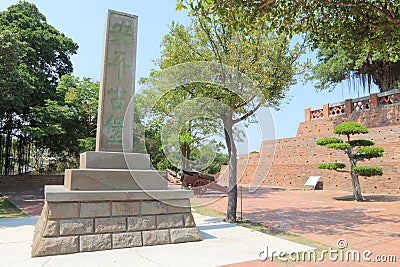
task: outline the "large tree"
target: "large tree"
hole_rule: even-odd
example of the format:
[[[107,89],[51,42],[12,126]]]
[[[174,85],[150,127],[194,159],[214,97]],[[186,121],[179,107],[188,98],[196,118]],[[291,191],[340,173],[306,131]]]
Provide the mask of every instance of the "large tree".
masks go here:
[[[272,32],[260,21],[259,27],[246,32],[237,30],[217,18],[204,13],[200,13],[193,16],[192,26],[186,27],[173,23],[169,32],[164,38],[161,58],[158,63],[161,69],[161,75],[166,72],[166,77],[170,74],[178,79],[185,76],[180,65],[189,62],[210,62],[208,66],[215,64],[215,72],[211,66],[207,74],[212,78],[219,80],[219,84],[202,82],[193,82],[188,85],[179,85],[174,91],[178,90],[187,95],[193,101],[182,107],[181,112],[173,113],[178,124],[183,113],[189,117],[196,114],[206,114],[219,120],[223,127],[221,128],[228,152],[229,158],[229,191],[228,196],[227,221],[236,221],[237,195],[237,155],[235,125],[241,122],[252,119],[254,114],[260,107],[267,106],[277,107],[287,91],[295,82],[300,66],[296,61],[301,53],[299,45],[290,50],[288,39]],[[241,79],[243,75],[252,80],[253,87],[247,92],[246,84],[239,82],[233,90],[228,85],[231,79]],[[194,75],[198,72],[202,72],[204,68],[196,69],[198,65],[190,65],[183,69]],[[160,89],[165,85],[164,79],[160,79]],[[240,12],[236,15],[241,16]]]
[[[47,99],[44,106],[32,107],[32,116],[30,124],[25,126],[23,129],[31,138],[36,148],[49,149],[49,155],[57,158],[61,162],[66,162],[72,159],[77,158],[80,153],[87,151],[94,150],[95,146],[99,86],[99,82],[95,82],[88,78],[79,78],[68,75],[64,75],[58,84],[56,91],[59,101]]]
[[[173,112],[181,104],[192,97],[187,91],[196,90],[197,85],[182,85],[182,88],[187,87],[185,90],[164,91],[159,88],[155,87],[144,88],[141,93],[136,94],[135,99],[135,107],[137,107],[137,113],[136,117],[141,117],[141,121],[145,125],[146,137],[146,148],[152,157],[153,164],[158,168],[164,167],[169,168],[174,165],[179,166],[184,169],[203,169],[201,166],[194,164],[192,152],[201,146],[202,142],[218,132],[219,124],[215,121],[201,117],[192,118],[178,129],[174,129],[178,134],[174,133],[171,137],[162,139],[163,124],[167,122],[169,117],[173,116]],[[155,82],[154,79],[157,79],[159,72],[153,71],[148,78],[142,78],[140,82],[143,84]],[[181,151],[180,157],[171,157],[166,160],[163,150],[172,150]],[[152,112],[147,112],[150,106]],[[174,124],[170,128],[178,125]],[[164,130],[164,137],[166,133]]]
[[[0,12],[0,97],[0,134],[4,136],[4,142],[0,142],[0,157],[3,168],[0,172],[6,173],[10,172],[11,141],[13,137],[17,139],[16,145],[22,154],[24,144],[29,142],[30,138],[21,130],[32,123],[35,117],[33,111],[48,104],[47,100],[59,100],[55,88],[61,76],[72,72],[72,63],[70,59],[71,55],[75,54],[78,47],[75,42],[46,22],[45,16],[41,14],[35,5],[27,2],[22,1],[14,5],[9,6],[5,11]],[[23,155],[18,155],[19,159]]]
[[[236,0],[227,1],[211,0],[178,0],[177,8],[188,7],[193,13],[206,11],[212,14],[216,14],[237,27],[244,28],[254,27],[262,16],[270,27],[291,35],[301,33],[307,34],[310,45],[314,49],[319,48],[318,57],[319,61],[314,72],[313,78],[319,79],[318,87],[333,89],[340,81],[357,78],[365,88],[370,88],[372,82],[378,85],[381,91],[386,91],[397,87],[400,75],[400,2],[393,0],[368,0],[364,1],[352,0],[271,0],[248,1]],[[238,11],[246,15],[239,17],[235,15]]]

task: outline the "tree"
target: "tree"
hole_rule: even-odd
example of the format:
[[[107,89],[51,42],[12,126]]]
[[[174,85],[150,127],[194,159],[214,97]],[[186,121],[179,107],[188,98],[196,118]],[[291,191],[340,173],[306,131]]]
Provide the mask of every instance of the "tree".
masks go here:
[[[211,69],[208,74],[220,81],[220,86],[215,84],[203,82],[192,83],[188,86],[179,85],[174,91],[180,90],[189,96],[192,100],[199,99],[189,108],[183,109],[184,113],[206,112],[218,119],[223,126],[222,130],[229,156],[229,186],[227,216],[226,221],[236,221],[237,195],[237,157],[235,125],[240,122],[254,120],[254,114],[260,107],[265,106],[277,107],[291,85],[295,83],[296,79],[295,75],[300,72],[301,67],[296,61],[302,52],[300,45],[290,49],[288,39],[270,31],[261,20],[257,27],[248,32],[238,31],[217,17],[209,16],[204,12],[193,17],[192,26],[188,27],[173,23],[169,33],[164,37],[162,54],[158,63],[162,71],[173,73],[175,65],[179,71],[179,64],[190,62],[208,62],[215,67],[215,72]],[[246,76],[252,80],[254,87],[237,84],[236,91],[228,89],[229,79],[236,78],[240,79]],[[190,72],[197,72],[196,67],[188,66]],[[161,78],[158,85],[161,89],[165,83]],[[157,83],[156,78],[152,83]],[[236,15],[241,16],[240,12]]]
[[[27,169],[22,165],[26,165],[26,160],[23,159],[23,149],[15,149],[17,144],[13,141],[13,136],[16,134],[15,129],[21,128],[21,118],[16,117],[15,114],[23,114],[24,110],[29,103],[29,91],[32,89],[30,83],[31,78],[26,64],[23,58],[25,54],[24,48],[25,44],[15,37],[13,33],[9,30],[5,30],[0,33],[0,163],[0,174],[5,173],[10,173],[13,169],[12,159],[11,155],[18,150],[18,169],[21,173],[23,169]],[[27,146],[25,140],[21,140],[20,144],[24,143],[23,147]]]
[[[341,138],[331,137],[327,137],[316,140],[317,145],[325,146],[328,148],[341,150],[345,152],[349,160],[350,166],[349,170],[343,170],[346,166],[342,163],[325,163],[317,165],[319,169],[323,169],[334,170],[340,172],[346,172],[351,174],[354,200],[359,201],[363,201],[358,175],[367,176],[381,176],[383,172],[381,167],[373,166],[357,166],[357,163],[366,159],[370,159],[384,156],[383,155],[384,149],[379,146],[374,146],[374,142],[370,140],[365,140],[359,139],[353,140],[349,139],[351,135],[360,134],[368,134],[368,129],[359,123],[351,122],[344,122],[335,127],[334,134],[344,135],[346,139],[344,142]]]
[[[0,143],[1,173],[9,173],[11,169],[11,146],[15,145],[18,149],[18,171],[22,170],[21,166],[30,150],[29,146],[31,139],[22,129],[29,126],[35,116],[31,113],[34,109],[47,105],[47,99],[58,101],[55,89],[58,81],[61,76],[72,72],[72,64],[69,57],[77,52],[77,44],[46,22],[45,16],[39,12],[35,5],[21,0],[18,4],[9,6],[6,11],[0,12],[0,126],[1,139],[6,141]]]
[[[196,117],[186,122],[185,125],[176,129],[177,134],[174,133],[172,138],[162,140],[161,136],[163,130],[161,126],[168,121],[168,117],[172,116],[175,109],[186,100],[190,99],[191,95],[186,92],[186,90],[166,91],[160,90],[156,87],[144,88],[141,93],[135,95],[135,105],[138,109],[136,117],[141,117],[142,121],[146,120],[145,124],[146,126],[146,148],[152,157],[153,165],[158,168],[171,168],[175,165],[185,169],[195,168],[196,169],[200,167],[193,164],[192,159],[192,151],[199,147],[203,141],[218,132],[218,123],[215,121],[200,117]],[[180,158],[169,158],[169,161],[164,159],[164,149],[173,149],[182,151]],[[143,78],[139,81],[143,84],[152,83],[156,79],[159,72],[153,71],[148,78]],[[190,85],[183,85],[192,88],[189,90],[196,90],[196,86]],[[145,111],[152,106],[151,112]],[[174,128],[177,124],[169,126]]]
[[[270,27],[291,35],[300,33],[307,34],[309,43],[312,49],[318,49],[318,62],[312,78],[321,79],[317,86],[324,89],[328,88],[332,89],[341,81],[347,79],[359,79],[362,86],[370,88],[372,82],[378,85],[381,91],[386,91],[395,88],[400,78],[400,5],[399,1],[373,0],[360,1],[348,0],[314,0],[308,1],[286,0],[245,1],[237,0],[230,1],[190,0],[178,0],[177,8],[188,7],[195,12],[201,12],[205,10],[212,14],[216,14],[236,26],[243,28],[255,27],[260,17],[265,17]],[[235,15],[239,11],[246,15],[239,18]],[[347,63],[342,65],[343,61]]]
[[[23,59],[26,65],[28,73],[30,73],[31,77],[30,83],[33,88],[30,92],[31,95],[30,100],[32,105],[42,104],[45,99],[54,97],[55,91],[54,89],[62,75],[71,73],[73,69],[70,56],[76,53],[78,46],[73,40],[67,37],[52,26],[48,24],[44,15],[40,13],[35,5],[24,1],[22,1],[14,5],[9,6],[6,10],[0,13],[0,31],[10,30],[17,39],[24,43],[24,54]]]
[[[56,90],[58,101],[47,99],[44,106],[36,107],[32,107],[32,116],[30,124],[24,127],[24,131],[30,136],[35,145],[40,148],[49,150],[49,154],[56,157],[62,162],[68,161],[70,157],[75,158],[81,153],[90,150],[94,150],[96,133],[99,84],[98,82],[94,82],[89,78],[79,78],[68,75],[63,75],[59,83]]]

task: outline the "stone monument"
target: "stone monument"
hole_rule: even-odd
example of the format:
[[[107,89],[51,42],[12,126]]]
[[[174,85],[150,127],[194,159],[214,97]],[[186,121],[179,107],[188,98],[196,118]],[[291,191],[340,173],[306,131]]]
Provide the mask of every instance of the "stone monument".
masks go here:
[[[149,154],[133,153],[133,107],[131,101],[134,93],[137,28],[137,16],[109,10],[106,19],[102,71],[96,144],[96,151],[81,154],[80,169],[70,169],[65,171],[64,186],[45,186],[45,204],[35,228],[32,250],[32,257],[145,246],[194,241],[202,240],[191,213],[190,200],[193,195],[193,191],[168,189],[166,180],[161,177],[156,170],[151,169]]]

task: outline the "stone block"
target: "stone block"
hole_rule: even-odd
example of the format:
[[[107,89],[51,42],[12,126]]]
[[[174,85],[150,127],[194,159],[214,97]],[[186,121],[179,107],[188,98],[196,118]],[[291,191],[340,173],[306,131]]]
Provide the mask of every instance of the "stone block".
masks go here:
[[[148,190],[163,190],[167,189],[167,181],[159,175],[157,171],[153,170],[135,170],[113,169],[67,169],[65,172],[64,186],[68,189],[73,191],[98,190],[139,190],[143,189]]]
[[[41,215],[35,225],[34,234],[34,242],[33,246],[34,246],[41,236],[43,229],[46,225],[48,216],[48,206],[47,202],[45,202],[42,210]]]
[[[171,243],[178,243],[187,242],[198,241],[202,240],[202,238],[197,228],[193,227],[194,228],[184,228],[170,229],[171,239]]]
[[[109,202],[90,202],[86,203],[81,203],[80,206],[80,217],[102,217],[111,216],[111,203]]]
[[[111,234],[96,234],[94,235],[84,235],[79,237],[80,239],[80,252],[84,252],[95,251],[111,249],[112,245],[112,241]]]
[[[151,165],[150,162],[150,158],[148,154],[134,153],[111,152],[97,151],[88,151],[90,152],[85,152],[80,155],[80,168],[83,169],[132,169],[145,170],[150,169]]]
[[[143,245],[159,245],[172,243],[170,241],[170,237],[169,230],[152,230],[150,231],[144,231],[142,232],[143,238]]]
[[[142,237],[141,232],[132,232],[130,233],[122,233],[112,234],[113,249],[114,248],[125,248],[138,247],[143,245],[142,242]]]
[[[168,204],[168,213],[182,213],[189,212],[191,211],[190,200],[188,199],[180,199],[176,200],[169,200],[165,202]]]
[[[173,228],[182,227],[184,226],[183,218],[182,214],[169,214],[165,215],[160,215],[156,216],[157,225],[157,229]]]
[[[78,236],[69,236],[67,237],[55,237],[41,238],[36,247],[32,247],[32,257],[48,256],[55,255],[75,253],[79,252],[78,243]]]
[[[166,204],[159,201],[145,201],[141,202],[141,214],[144,215],[151,215],[164,214],[168,213],[167,206]]]
[[[194,227],[196,226],[192,213],[184,213],[183,216],[184,223],[185,227]]]
[[[60,235],[59,221],[55,220],[48,220],[44,230],[43,236],[45,237],[58,236]]]
[[[48,207],[48,218],[51,219],[70,218],[79,217],[79,205],[78,203],[70,202],[49,202],[47,203]]]
[[[121,232],[126,231],[126,218],[124,217],[112,217],[110,218],[96,218],[95,221],[95,233],[102,233]]]
[[[88,234],[93,233],[93,219],[66,219],[64,220],[60,220],[60,235],[73,235]]]
[[[136,201],[134,202],[112,202],[112,216],[128,216],[139,215],[140,213],[140,202]]]
[[[119,190],[97,191],[70,191],[62,185],[47,185],[45,188],[45,197],[47,202],[98,202],[107,200],[108,201],[154,201],[154,199],[167,202],[171,200],[190,198],[194,196],[194,191],[182,189],[172,189],[148,191],[138,190]]]
[[[155,216],[137,216],[133,217],[128,217],[127,224],[128,222],[128,231],[141,231],[145,230],[156,229],[156,221]]]

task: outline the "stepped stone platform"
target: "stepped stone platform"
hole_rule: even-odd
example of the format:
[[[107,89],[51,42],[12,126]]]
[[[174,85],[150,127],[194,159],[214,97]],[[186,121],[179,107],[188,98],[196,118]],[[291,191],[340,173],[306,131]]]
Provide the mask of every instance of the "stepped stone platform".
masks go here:
[[[100,157],[104,159],[111,169],[86,169],[66,170],[66,177],[64,186],[60,185],[45,186],[45,204],[40,218],[35,227],[34,239],[32,249],[32,257],[66,254],[142,246],[160,245],[165,244],[198,241],[202,239],[193,219],[190,206],[190,199],[193,195],[192,191],[184,190],[168,189],[165,183],[155,170],[139,170],[115,169],[116,165],[120,167],[120,160],[124,153],[109,153],[99,152]],[[128,153],[127,159],[135,160],[136,155],[144,161],[141,166],[150,167],[149,158],[140,154]],[[120,158],[113,164],[110,158]],[[88,154],[82,154],[80,159],[87,157]],[[102,167],[102,164],[98,164],[91,167]],[[90,152],[92,158],[97,152]],[[141,188],[142,184],[146,188]]]

